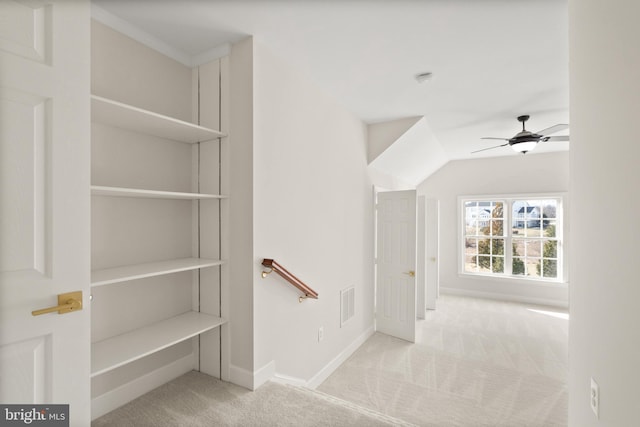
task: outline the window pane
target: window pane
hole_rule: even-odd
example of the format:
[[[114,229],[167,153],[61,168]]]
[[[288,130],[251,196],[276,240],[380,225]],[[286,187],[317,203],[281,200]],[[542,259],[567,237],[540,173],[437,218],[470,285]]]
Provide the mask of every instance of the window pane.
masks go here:
[[[548,278],[557,278],[557,261],[555,260],[550,260],[544,259],[542,260],[543,268],[543,277]]]
[[[544,242],[543,247],[543,257],[548,258],[557,258],[557,241],[553,240],[549,240]]]
[[[474,256],[469,255],[465,256],[465,272],[476,272],[478,271],[477,264],[477,257],[475,256]]]
[[[525,273],[525,266],[524,261],[522,258],[518,257],[514,257],[512,263],[512,274],[515,275],[524,275]]]
[[[504,221],[501,219],[493,219],[491,223],[491,232],[490,234],[494,236],[503,236],[504,234]]]
[[[528,237],[542,237],[544,232],[544,231],[539,220],[529,220],[527,223],[525,231],[525,235]]]
[[[542,252],[541,253],[541,248],[542,242],[538,240],[533,240],[535,241],[526,241],[526,256],[527,258],[532,257],[540,257]]]
[[[491,253],[491,249],[490,240],[488,239],[478,239],[477,250],[479,254],[489,254]]]
[[[465,254],[472,255],[473,253],[473,255],[477,254],[477,239],[473,238],[468,238],[466,239],[465,240]]]
[[[492,264],[492,272],[495,273],[504,273],[504,258],[502,257],[493,257]]]
[[[541,275],[541,261],[542,260],[538,259],[527,258],[526,261],[526,272],[527,276],[529,276],[540,277]]]
[[[522,228],[518,226],[517,225],[515,220],[514,220],[511,232],[514,237],[517,237],[521,235],[524,235],[524,232]]]
[[[484,272],[490,272],[491,270],[491,257],[489,256],[484,256],[480,255],[482,256],[478,256],[478,263],[479,271]]]
[[[552,221],[548,221],[545,226],[544,231],[544,237],[556,237],[556,226],[557,222],[554,220]]]
[[[541,200],[540,203],[542,210],[542,214],[543,218],[550,219],[557,219],[557,212],[558,200]]]
[[[514,239],[512,242],[512,254],[514,257],[519,256],[524,256],[525,254],[525,241],[520,239]]]
[[[492,239],[492,244],[491,253],[494,255],[504,255],[504,239]]]

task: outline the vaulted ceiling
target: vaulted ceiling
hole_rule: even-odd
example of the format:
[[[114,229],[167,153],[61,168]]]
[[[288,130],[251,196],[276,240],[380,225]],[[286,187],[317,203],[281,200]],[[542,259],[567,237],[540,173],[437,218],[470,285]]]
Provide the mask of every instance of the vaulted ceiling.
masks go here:
[[[416,138],[430,139],[418,152],[421,157],[437,156],[446,160],[516,154],[508,146],[471,155],[476,150],[496,145],[502,142],[481,140],[485,136],[512,138],[521,128],[516,116],[530,114],[527,130],[537,131],[559,123],[569,123],[568,54],[568,21],[567,0],[279,0],[92,0],[95,16],[114,18],[144,38],[186,63],[215,54],[220,47],[251,35],[309,77],[365,122],[370,124],[421,116]],[[531,154],[568,149],[568,142],[540,143]],[[401,169],[412,155],[411,151],[398,153],[389,162]],[[412,181],[433,172],[433,166],[425,166],[424,171],[412,171]],[[431,80],[419,83],[414,76],[425,71],[433,73]]]

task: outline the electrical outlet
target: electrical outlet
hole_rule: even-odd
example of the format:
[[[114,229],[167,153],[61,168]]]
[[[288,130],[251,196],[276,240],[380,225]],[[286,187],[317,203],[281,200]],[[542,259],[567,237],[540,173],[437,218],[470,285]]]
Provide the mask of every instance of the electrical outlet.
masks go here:
[[[320,327],[318,330],[318,342],[321,342],[323,339],[324,338],[324,334],[323,327]]]
[[[591,407],[593,411],[597,418],[599,418],[599,398],[600,396],[599,391],[599,387],[595,380],[591,378],[590,402]]]

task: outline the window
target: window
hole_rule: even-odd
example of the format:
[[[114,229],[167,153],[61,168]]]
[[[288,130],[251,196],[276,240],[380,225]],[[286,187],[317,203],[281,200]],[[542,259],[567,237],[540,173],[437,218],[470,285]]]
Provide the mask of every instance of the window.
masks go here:
[[[520,277],[554,281],[562,281],[561,234],[561,197],[543,197],[537,198],[519,197],[515,198],[497,197],[488,199],[474,198],[463,198],[461,203],[463,223],[462,260],[462,272],[470,274],[495,275],[506,277]]]

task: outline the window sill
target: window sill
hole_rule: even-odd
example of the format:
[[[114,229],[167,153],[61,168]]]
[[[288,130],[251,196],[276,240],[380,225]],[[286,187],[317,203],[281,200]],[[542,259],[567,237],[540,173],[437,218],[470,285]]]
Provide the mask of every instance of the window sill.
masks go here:
[[[568,287],[568,281],[524,277],[516,276],[502,276],[486,274],[459,272],[458,277],[465,279],[469,279],[487,281],[495,281],[510,282],[515,285],[540,286],[545,287],[564,288]]]

